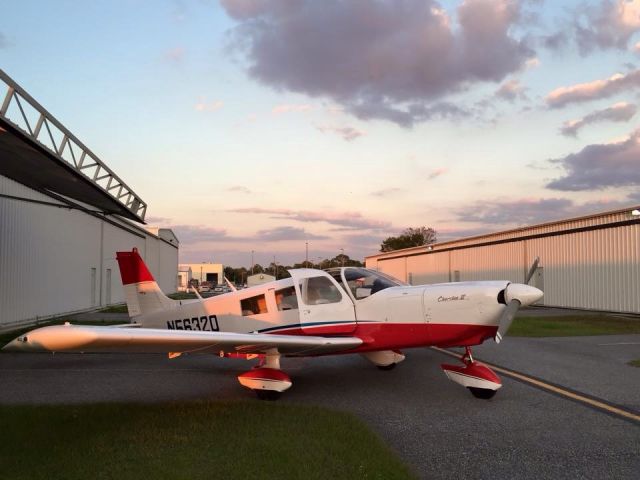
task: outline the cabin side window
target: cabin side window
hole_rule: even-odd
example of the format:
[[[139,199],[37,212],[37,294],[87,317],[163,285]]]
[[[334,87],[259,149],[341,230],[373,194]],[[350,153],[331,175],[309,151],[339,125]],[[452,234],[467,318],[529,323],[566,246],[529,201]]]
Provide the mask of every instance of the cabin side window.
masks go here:
[[[267,308],[265,296],[266,295],[262,294],[257,296],[246,298],[241,300],[241,307],[242,315],[245,316],[257,315],[258,314],[267,313]]]
[[[275,291],[276,304],[279,311],[291,310],[298,309],[298,303],[295,288],[293,286]]]
[[[342,295],[336,286],[326,277],[313,277],[302,280],[300,286],[304,304],[311,305],[337,303],[342,300]]]

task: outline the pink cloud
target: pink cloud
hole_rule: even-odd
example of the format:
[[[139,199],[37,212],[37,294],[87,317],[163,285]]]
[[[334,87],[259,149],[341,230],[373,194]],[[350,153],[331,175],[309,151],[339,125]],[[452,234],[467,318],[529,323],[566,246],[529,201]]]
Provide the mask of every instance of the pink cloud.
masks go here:
[[[609,97],[626,90],[640,88],[640,70],[635,70],[625,74],[618,73],[607,79],[588,82],[565,87],[560,87],[550,92],[545,99],[548,106],[552,108],[560,108],[572,103],[584,102]]]

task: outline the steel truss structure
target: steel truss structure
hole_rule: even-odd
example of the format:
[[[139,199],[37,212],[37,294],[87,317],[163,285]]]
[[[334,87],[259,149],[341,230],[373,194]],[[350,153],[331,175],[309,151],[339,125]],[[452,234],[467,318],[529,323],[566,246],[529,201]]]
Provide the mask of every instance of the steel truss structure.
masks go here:
[[[24,136],[58,160],[64,162],[90,182],[97,188],[105,193],[120,206],[127,210],[133,217],[143,223],[148,205],[88,148],[0,68],[0,88],[5,87],[3,98],[1,89],[0,99],[4,99],[0,107],[0,127],[3,123],[20,131]]]

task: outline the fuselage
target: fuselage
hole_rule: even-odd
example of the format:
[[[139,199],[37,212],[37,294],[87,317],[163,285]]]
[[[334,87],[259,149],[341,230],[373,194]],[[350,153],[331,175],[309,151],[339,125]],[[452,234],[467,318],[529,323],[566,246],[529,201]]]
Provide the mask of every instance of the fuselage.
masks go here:
[[[380,273],[360,268],[348,267],[327,272],[310,269],[291,270],[292,277],[201,300],[175,301],[171,308],[134,317],[133,321],[144,327],[181,330],[205,330],[244,333],[252,332],[294,335],[358,336],[364,343],[354,351],[390,350],[430,345],[445,346],[467,346],[479,344],[495,335],[501,313],[505,307],[504,297],[509,281],[462,282],[416,286],[405,285]]]

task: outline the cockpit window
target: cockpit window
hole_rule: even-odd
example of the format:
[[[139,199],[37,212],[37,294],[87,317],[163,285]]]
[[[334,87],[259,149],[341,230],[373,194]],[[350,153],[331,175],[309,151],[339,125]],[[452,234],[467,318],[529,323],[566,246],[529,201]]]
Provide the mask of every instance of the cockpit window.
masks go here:
[[[305,304],[310,305],[337,303],[341,301],[342,295],[336,286],[326,277],[313,277],[303,279],[300,284],[300,288],[302,295],[302,300]]]
[[[347,286],[355,298],[359,300],[370,296],[384,289],[396,286],[404,285],[404,283],[394,278],[383,273],[367,269],[354,267],[349,267],[344,269],[344,275]]]

